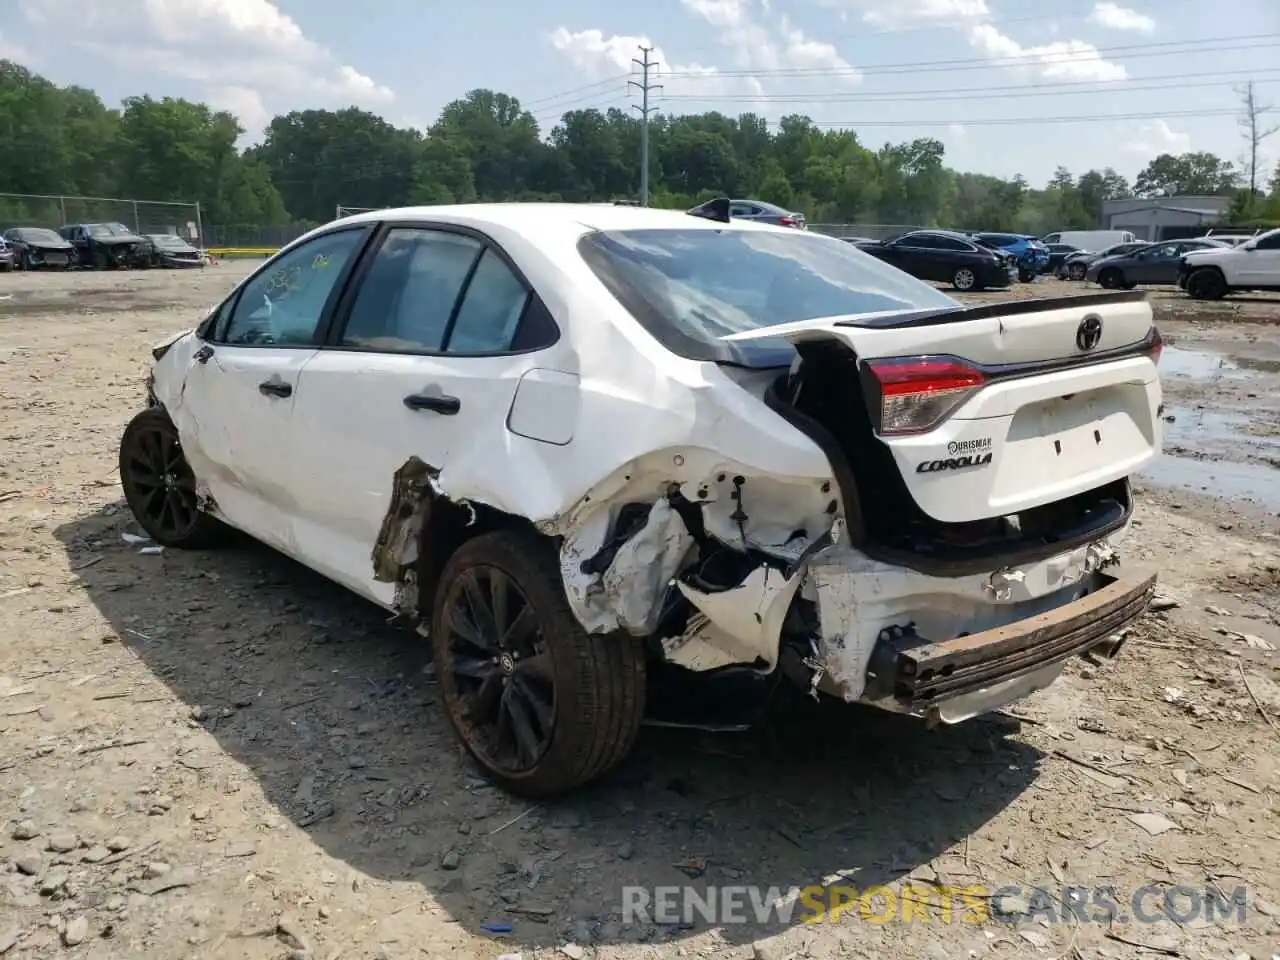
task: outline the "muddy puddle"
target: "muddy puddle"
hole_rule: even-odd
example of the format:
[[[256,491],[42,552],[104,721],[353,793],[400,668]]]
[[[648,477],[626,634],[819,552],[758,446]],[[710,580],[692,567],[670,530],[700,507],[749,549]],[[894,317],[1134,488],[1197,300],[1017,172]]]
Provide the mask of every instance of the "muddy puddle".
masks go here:
[[[1163,455],[1141,474],[1147,481],[1163,487],[1206,493],[1222,500],[1253,505],[1272,513],[1280,513],[1280,430],[1275,429],[1278,417],[1275,399],[1280,398],[1280,358],[1226,354],[1184,345],[1169,345],[1160,358],[1160,372],[1166,388]]]

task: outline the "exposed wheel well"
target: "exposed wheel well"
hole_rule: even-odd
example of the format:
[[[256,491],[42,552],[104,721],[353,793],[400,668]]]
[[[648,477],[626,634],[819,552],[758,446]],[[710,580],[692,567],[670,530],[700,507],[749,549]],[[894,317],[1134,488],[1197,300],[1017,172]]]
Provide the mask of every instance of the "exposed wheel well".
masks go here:
[[[528,519],[484,504],[459,503],[437,496],[431,500],[426,517],[418,534],[418,560],[416,565],[417,611],[423,622],[429,622],[441,574],[454,553],[470,540],[488,533],[507,530],[546,539]]]

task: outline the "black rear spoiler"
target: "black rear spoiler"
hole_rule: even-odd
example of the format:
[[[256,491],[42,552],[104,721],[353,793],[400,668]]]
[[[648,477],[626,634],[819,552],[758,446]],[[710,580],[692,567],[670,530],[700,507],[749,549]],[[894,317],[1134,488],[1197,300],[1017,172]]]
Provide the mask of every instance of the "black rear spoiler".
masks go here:
[[[1097,305],[1146,301],[1147,291],[1135,290],[1101,293],[1090,293],[1067,297],[1032,299],[989,303],[980,305],[897,312],[881,316],[836,321],[833,326],[890,329],[932,325],[1038,312],[1044,310],[1086,308]]]

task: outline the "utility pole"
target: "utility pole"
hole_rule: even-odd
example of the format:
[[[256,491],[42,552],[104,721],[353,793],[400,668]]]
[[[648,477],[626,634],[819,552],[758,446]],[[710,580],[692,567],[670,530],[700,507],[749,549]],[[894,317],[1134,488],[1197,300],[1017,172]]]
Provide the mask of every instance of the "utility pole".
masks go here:
[[[640,205],[647,207],[649,195],[649,122],[650,114],[654,108],[650,106],[649,92],[662,89],[660,84],[650,83],[651,70],[657,66],[657,62],[649,59],[654,47],[639,46],[644,60],[634,59],[631,61],[642,68],[642,82],[629,80],[627,84],[641,90],[642,104],[638,108],[633,104],[633,108],[638,109],[641,115],[640,182]]]

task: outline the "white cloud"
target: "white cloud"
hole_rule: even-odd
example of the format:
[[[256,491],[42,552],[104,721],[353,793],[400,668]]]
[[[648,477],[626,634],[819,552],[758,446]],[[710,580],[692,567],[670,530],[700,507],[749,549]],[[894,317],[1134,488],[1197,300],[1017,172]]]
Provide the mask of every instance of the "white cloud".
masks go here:
[[[962,140],[966,138],[968,133],[967,129],[963,123],[952,123],[947,126],[947,133],[955,140]]]
[[[869,24],[886,30],[911,29],[956,25],[963,25],[990,17],[991,12],[985,0],[854,0],[855,5],[863,11],[862,19]]]
[[[833,84],[852,86],[861,82],[861,73],[831,44],[812,38],[784,15],[767,26],[753,16],[752,0],[681,0],[687,10],[716,28],[718,40],[734,58],[733,67],[720,68],[696,62],[682,62],[668,58],[660,48],[650,54],[659,64],[660,97],[682,97],[664,105],[674,113],[714,108],[718,97],[736,98],[728,112],[748,111],[769,112],[764,96],[773,79],[742,73],[785,71],[776,81],[790,93],[811,89],[815,92],[829,92]],[[631,71],[640,46],[653,46],[646,36],[608,35],[596,28],[573,32],[562,25],[549,35],[550,43],[588,76],[603,77],[618,70]],[[549,105],[546,115],[576,107],[570,102],[560,107]],[[766,0],[759,0],[765,14],[770,9]],[[822,71],[819,75],[805,75],[802,71]]]
[[[1151,122],[1138,126],[1124,147],[1125,152],[1143,157],[1152,158],[1164,153],[1175,154],[1185,153],[1190,150],[1191,140],[1188,134],[1173,130],[1164,119],[1155,119]]]
[[[1123,66],[1104,59],[1095,46],[1079,40],[1067,40],[1026,47],[997,28],[987,0],[820,0],[828,5],[852,4],[862,12],[862,21],[885,31],[912,30],[950,27],[963,31],[971,47],[986,57],[995,60],[1026,61],[1003,64],[1014,70],[1050,80],[1112,81],[1125,79],[1128,73]],[[1112,3],[1100,2],[1097,7],[1109,7],[1121,14],[1133,13]],[[1050,23],[1050,31],[1056,35],[1058,24]]]
[[[1107,0],[1099,0],[1088,17],[1089,22],[1114,30],[1150,33],[1156,29],[1156,23],[1151,17]]]
[[[105,5],[72,0],[45,0],[24,7],[28,21],[37,31],[47,31],[52,39],[101,56],[122,70],[155,73],[209,87],[202,93],[236,113],[246,127],[257,129],[268,114],[266,103],[284,109],[307,105],[378,106],[395,101],[394,91],[335,58],[328,49],[305,35],[299,24],[268,0],[121,0]]]
[[[230,85],[211,88],[206,101],[215,109],[228,111],[238,118],[249,140],[256,140],[273,116],[264,103],[258,91],[249,87]]]
[[[969,44],[989,58],[1005,61],[1004,66],[1033,72],[1039,78],[1062,81],[1115,81],[1127,79],[1128,73],[1123,65],[1106,60],[1094,46],[1079,40],[1057,41],[1048,44],[1024,47],[989,23],[974,25],[969,32]]]

